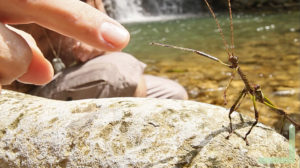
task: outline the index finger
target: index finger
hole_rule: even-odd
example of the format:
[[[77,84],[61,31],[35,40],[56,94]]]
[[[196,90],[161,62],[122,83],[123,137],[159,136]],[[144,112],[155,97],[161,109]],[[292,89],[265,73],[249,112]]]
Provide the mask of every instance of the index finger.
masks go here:
[[[108,51],[115,51],[123,49],[129,43],[129,33],[123,26],[103,13],[92,7],[80,1],[76,0],[28,0],[24,1],[16,0],[11,0],[2,4],[1,2],[2,9],[11,9],[6,11],[6,22],[14,19],[9,17],[25,17],[24,21],[28,23],[33,22],[65,35],[84,42],[98,48]],[[21,16],[11,12],[16,10],[23,12],[19,12]]]

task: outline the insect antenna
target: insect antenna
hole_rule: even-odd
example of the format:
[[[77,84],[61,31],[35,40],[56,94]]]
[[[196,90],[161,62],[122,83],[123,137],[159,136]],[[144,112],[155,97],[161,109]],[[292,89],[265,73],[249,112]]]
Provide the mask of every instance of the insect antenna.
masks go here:
[[[213,10],[207,0],[204,0],[207,6],[215,21],[219,32],[222,38],[223,44],[224,42],[225,49],[229,57],[231,55],[228,48],[228,44],[226,40],[225,39],[223,32],[223,30],[220,25],[218,20]]]
[[[232,54],[231,52],[232,56],[234,53],[234,47],[235,49],[234,42],[234,33],[233,29],[234,31],[233,22],[232,13],[231,4],[231,0],[228,0],[228,4],[230,19],[230,24],[231,38],[231,50]]]
[[[234,46],[234,42],[233,25],[232,12],[231,8],[231,4],[230,0],[228,0],[228,5],[230,18],[230,22],[231,40],[231,45],[230,49],[229,49],[227,41],[225,39],[223,31],[215,14],[213,10],[207,0],[204,0],[207,6],[215,21],[222,39],[225,46],[225,49],[228,55],[228,59],[233,56]],[[225,88],[224,93],[223,91],[224,103],[226,106],[227,102],[226,97],[227,91],[232,81],[233,80],[235,75],[233,71],[231,74],[231,77],[228,83]]]
[[[231,48],[230,46],[231,51],[231,55],[229,55],[229,59],[234,56],[234,47],[235,49],[234,42],[234,31],[233,22],[232,13],[231,4],[231,0],[228,0],[228,6],[230,19],[230,23],[231,39]],[[235,71],[231,73],[231,77],[230,80],[227,85],[225,89],[223,94],[224,96],[224,103],[226,106],[227,102],[226,97],[227,91],[235,75],[235,72],[237,71]]]
[[[228,0],[228,6],[230,19],[230,23],[231,39],[231,47],[230,45],[231,52],[229,56],[230,57],[232,57],[234,54],[234,47],[235,49],[234,42],[234,31],[233,22],[232,13],[231,4],[231,0]],[[230,80],[227,85],[225,89],[223,95],[224,99],[224,103],[226,106],[227,102],[226,97],[227,91],[230,85],[233,80],[235,75],[235,71],[234,70],[231,74],[231,76]]]

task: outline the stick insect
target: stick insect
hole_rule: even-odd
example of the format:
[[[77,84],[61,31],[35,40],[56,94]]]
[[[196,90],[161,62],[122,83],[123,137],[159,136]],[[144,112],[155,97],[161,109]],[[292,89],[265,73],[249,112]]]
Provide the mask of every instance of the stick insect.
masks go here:
[[[246,95],[249,95],[253,104],[255,115],[255,121],[247,132],[243,138],[247,145],[249,145],[247,138],[251,132],[258,122],[259,116],[259,112],[258,112],[256,103],[258,102],[264,104],[272,110],[283,116],[283,123],[287,119],[297,128],[295,129],[300,129],[300,124],[295,122],[285,111],[279,108],[272,103],[263,93],[259,85],[257,84],[251,85],[247,77],[244,73],[239,65],[238,61],[238,57],[234,53],[234,43],[232,13],[231,6],[231,2],[232,1],[228,0],[228,5],[230,21],[231,42],[231,46],[229,50],[228,44],[224,37],[223,31],[215,14],[207,0],[204,0],[211,14],[214,19],[225,46],[225,49],[228,55],[228,60],[229,64],[226,63],[215,57],[203,52],[193,49],[185,48],[172,45],[157,43],[151,43],[151,45],[155,45],[159,46],[172,48],[187,51],[192,52],[204,57],[208,58],[221,64],[233,70],[230,80],[225,89],[224,94],[225,105],[226,103],[226,92],[236,73],[239,75],[244,84],[244,88],[240,93],[238,97],[230,108],[228,117],[230,122],[229,127],[229,134],[226,138],[227,140],[231,136],[233,132],[232,123],[232,119],[231,114],[238,109]]]

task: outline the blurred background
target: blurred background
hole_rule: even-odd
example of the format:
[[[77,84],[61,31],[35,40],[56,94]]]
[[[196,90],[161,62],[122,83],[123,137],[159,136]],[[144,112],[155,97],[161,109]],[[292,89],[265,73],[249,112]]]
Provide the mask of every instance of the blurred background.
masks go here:
[[[147,64],[146,73],[169,78],[175,80],[184,86],[188,92],[191,100],[224,106],[223,93],[230,78],[231,70],[215,62],[191,53],[149,45],[150,42],[160,42],[199,50],[210,54],[227,62],[227,56],[224,45],[219,34],[214,20],[211,16],[203,0],[103,0],[108,14],[124,24],[131,34],[131,42],[125,50]],[[232,3],[235,45],[234,52],[239,58],[240,65],[252,84],[260,84],[265,95],[278,106],[288,112],[296,121],[300,122],[300,53],[300,0],[233,0]],[[228,7],[227,0],[215,0],[210,2],[224,31],[225,37],[229,43],[231,37],[230,32]],[[259,104],[260,122],[275,128],[278,130],[281,124],[281,116]],[[237,75],[227,92],[228,104],[224,107],[229,108],[243,88],[243,84]],[[246,115],[254,117],[253,104],[247,97],[238,111]],[[300,148],[300,132],[296,136],[297,147]],[[286,128],[289,124],[285,122]],[[289,135],[286,130],[285,135]]]

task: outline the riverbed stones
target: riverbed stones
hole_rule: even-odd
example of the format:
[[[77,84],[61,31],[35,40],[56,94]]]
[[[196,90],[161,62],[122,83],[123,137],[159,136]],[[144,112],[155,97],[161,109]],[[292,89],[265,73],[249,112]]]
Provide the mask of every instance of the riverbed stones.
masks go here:
[[[0,96],[0,168],[15,167],[21,168],[42,167],[297,167],[300,158],[294,153],[290,153],[295,157],[289,164],[262,164],[259,158],[268,157],[289,157],[289,141],[272,129],[259,123],[248,138],[250,146],[246,145],[242,138],[254,120],[239,116],[237,112],[233,114],[235,131],[228,141],[224,138],[228,135],[228,110],[217,106],[191,101],[168,100],[164,99],[132,98],[91,99],[76,101],[64,102],[35,97],[15,92],[3,90]]]

